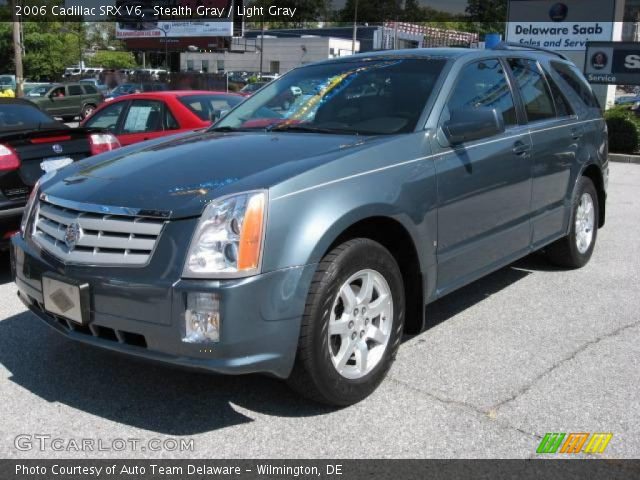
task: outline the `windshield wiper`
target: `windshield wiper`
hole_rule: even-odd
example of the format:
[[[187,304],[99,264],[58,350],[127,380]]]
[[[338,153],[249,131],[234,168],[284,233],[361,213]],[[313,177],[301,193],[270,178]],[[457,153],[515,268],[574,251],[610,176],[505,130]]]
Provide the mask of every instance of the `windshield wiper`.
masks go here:
[[[338,129],[325,128],[302,124],[282,124],[274,126],[267,129],[268,132],[273,132],[295,131],[300,132],[321,133],[328,134],[345,134],[358,135],[358,132],[348,130]]]
[[[210,128],[206,131],[213,132],[243,132],[257,130],[254,128],[246,128],[236,127],[226,126],[222,126],[220,127],[216,127]]]

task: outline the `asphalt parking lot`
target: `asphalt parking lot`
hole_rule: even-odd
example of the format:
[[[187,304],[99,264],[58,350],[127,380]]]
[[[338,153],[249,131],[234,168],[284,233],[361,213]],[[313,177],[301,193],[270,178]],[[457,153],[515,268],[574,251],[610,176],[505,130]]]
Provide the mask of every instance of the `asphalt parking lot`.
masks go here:
[[[239,458],[347,458],[410,457],[417,458],[536,457],[535,449],[546,432],[613,432],[605,457],[640,457],[640,292],[640,165],[613,164],[606,228],[600,231],[594,257],[587,267],[576,272],[552,269],[539,255],[532,255],[429,306],[430,330],[405,341],[389,377],[373,396],[355,406],[338,411],[304,402],[275,380],[258,376],[222,377],[186,372],[134,361],[68,341],[31,316],[16,298],[6,255],[0,259],[0,458],[165,457]],[[17,450],[14,439],[19,434],[42,434],[61,439],[102,439],[110,446],[114,439],[162,439],[176,437],[193,439],[193,451],[76,451],[65,442],[62,451]]]

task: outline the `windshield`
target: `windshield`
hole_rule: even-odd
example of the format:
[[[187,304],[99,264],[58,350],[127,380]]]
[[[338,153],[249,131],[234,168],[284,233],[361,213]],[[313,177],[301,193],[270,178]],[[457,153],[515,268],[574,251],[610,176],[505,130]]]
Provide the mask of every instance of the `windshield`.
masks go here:
[[[34,106],[22,104],[5,104],[0,106],[0,130],[14,130],[23,128],[32,127],[42,124],[49,124],[56,123],[55,120]]]
[[[35,97],[40,96],[44,96],[48,92],[51,87],[47,85],[43,86],[37,86],[27,90],[26,96],[33,96]]]
[[[129,84],[122,84],[118,86],[111,92],[114,94],[132,93],[135,89],[137,85]]]
[[[0,84],[5,85],[13,85],[14,83],[14,78],[10,76],[0,76]]]
[[[441,58],[397,58],[363,59],[315,65],[299,68],[271,83],[248,99],[215,125],[215,129],[224,130],[261,128],[276,131],[288,130],[373,135],[404,133],[413,131],[446,61]]]

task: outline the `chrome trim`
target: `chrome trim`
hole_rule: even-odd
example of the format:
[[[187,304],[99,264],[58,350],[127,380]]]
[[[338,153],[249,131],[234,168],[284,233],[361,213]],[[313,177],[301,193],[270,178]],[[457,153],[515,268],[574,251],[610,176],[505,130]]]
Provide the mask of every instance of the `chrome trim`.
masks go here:
[[[149,210],[126,207],[112,206],[78,202],[71,200],[63,199],[43,193],[40,193],[40,200],[60,207],[89,213],[93,213],[105,215],[135,216],[140,217],[161,219],[165,220],[171,217],[172,212],[164,210]]]
[[[16,208],[4,210],[0,210],[0,218],[4,218],[18,216],[22,215],[24,211],[24,207],[18,207],[20,208]]]
[[[34,216],[32,240],[40,249],[67,264],[91,266],[142,267],[149,263],[156,249],[166,222],[161,219],[130,215],[117,215],[109,213],[97,213],[59,205],[47,201],[46,196],[41,196]],[[66,232],[70,225],[77,225],[82,234],[74,245],[69,245],[66,241]],[[76,202],[63,202],[69,205]]]

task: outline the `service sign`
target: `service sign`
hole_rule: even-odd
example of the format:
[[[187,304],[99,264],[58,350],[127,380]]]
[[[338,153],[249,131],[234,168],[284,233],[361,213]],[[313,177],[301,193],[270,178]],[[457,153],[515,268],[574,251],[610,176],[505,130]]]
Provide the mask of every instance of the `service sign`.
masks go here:
[[[558,51],[584,51],[589,41],[610,41],[613,37],[613,23],[615,16],[615,0],[567,0],[559,2],[555,0],[509,0],[509,19],[507,31],[507,41],[545,48]]]
[[[636,42],[590,42],[586,50],[585,67],[585,75],[589,82],[595,84],[628,85],[640,85],[640,43]]]

